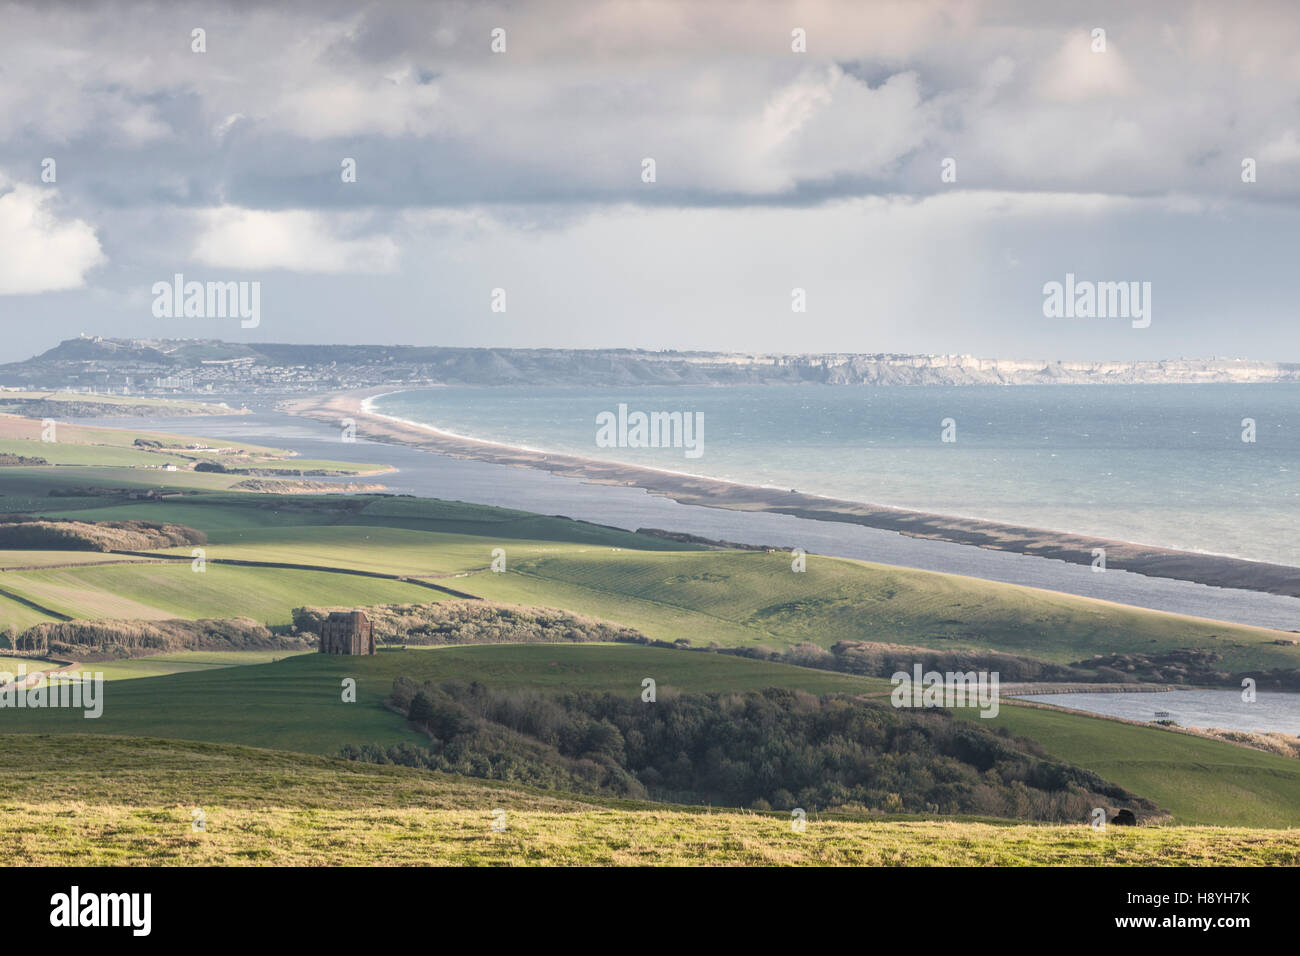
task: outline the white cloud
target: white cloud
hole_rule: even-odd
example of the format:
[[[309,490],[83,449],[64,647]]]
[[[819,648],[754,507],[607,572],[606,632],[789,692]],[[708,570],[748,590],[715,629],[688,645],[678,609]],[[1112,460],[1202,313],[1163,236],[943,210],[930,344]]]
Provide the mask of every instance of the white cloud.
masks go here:
[[[60,220],[49,207],[58,194],[53,188],[24,184],[10,186],[4,177],[0,175],[0,294],[30,294],[80,288],[85,285],[85,275],[92,268],[106,261],[93,227],[81,219]]]
[[[752,128],[753,132],[731,156],[738,167],[748,158],[753,168],[748,180],[766,183],[770,192],[787,189],[800,181],[817,181],[842,173],[884,176],[895,162],[922,144],[933,128],[932,111],[922,99],[915,74],[899,72],[874,88],[836,66],[807,71],[775,93]]]
[[[1300,84],[1300,13],[1280,0],[1247,1],[1247,9],[1167,0],[1105,4],[1084,15],[1031,0],[773,0],[744,7],[665,0],[569,0],[346,4],[197,2],[40,5],[0,1],[0,167],[29,172],[40,156],[58,157],[63,201],[103,230],[114,262],[87,295],[4,303],[9,313],[107,328],[114,309],[98,300],[106,286],[137,289],[181,269],[280,270],[281,295],[305,302],[300,340],[349,337],[526,344],[876,348],[1081,355],[1086,333],[1041,323],[1041,282],[1070,270],[1159,278],[1166,311],[1186,291],[1181,313],[1138,341],[1090,339],[1094,356],[1246,349],[1273,356],[1297,341],[1283,274],[1300,207],[1300,136],[1294,95]],[[57,204],[50,228],[5,226],[4,284],[75,286],[100,254],[93,231]],[[26,258],[54,235],[83,240],[83,254]],[[474,322],[496,286],[510,286],[510,316]],[[789,287],[806,285],[816,310],[797,322],[789,316]],[[1220,330],[1215,312],[1252,315],[1248,331]],[[508,27],[509,53],[489,53],[488,31]],[[1240,159],[1260,159],[1259,183],[1240,182]],[[189,30],[206,27],[209,53],[190,53]],[[338,182],[342,157],[358,159],[358,183]],[[1090,29],[1107,28],[1107,53],[1092,54]],[[790,51],[792,27],[807,29],[808,53]],[[639,181],[644,156],[657,159],[657,184]],[[415,328],[400,318],[426,306],[432,324]],[[957,182],[940,183],[942,158],[956,159]],[[33,202],[30,190],[3,197],[8,211]],[[142,311],[131,304],[118,328],[135,330]],[[360,329],[354,316],[369,307],[375,318]],[[1190,344],[1158,337],[1177,328]]]
[[[1108,41],[1104,52],[1093,51],[1091,36],[1087,31],[1077,31],[1068,35],[1053,58],[1046,64],[1041,76],[1040,91],[1049,99],[1060,102],[1076,103],[1102,97],[1124,96],[1133,89],[1133,79],[1126,63],[1112,42]]]
[[[305,210],[266,211],[227,206],[198,213],[199,233],[193,249],[193,258],[204,265],[241,270],[285,270],[309,273],[392,273],[398,266],[399,248],[388,235],[349,237],[344,233],[358,224],[356,216],[328,215]]]
[[[1264,147],[1260,152],[1260,158],[1266,161],[1281,163],[1290,163],[1300,159],[1300,139],[1294,129],[1288,129],[1284,133]]]
[[[1252,156],[1293,161],[1294,91],[1300,78],[1300,18],[1281,4],[1259,3],[1253,13],[1173,2],[1124,5],[1084,21],[1029,0],[997,4],[972,0],[770,0],[741,17],[730,6],[658,0],[554,0],[530,5],[488,0],[473,4],[383,3],[359,9],[292,2],[255,10],[236,4],[176,3],[154,13],[130,2],[74,9],[4,6],[6,30],[0,37],[0,158],[67,147],[113,147],[97,182],[114,182],[119,204],[158,198],[158,173],[228,147],[219,166],[183,172],[192,180],[167,194],[185,203],[216,194],[255,208],[280,178],[296,182],[317,173],[326,150],[371,147],[368,157],[409,175],[414,204],[555,199],[614,201],[647,198],[637,175],[644,155],[658,160],[661,189],[698,199],[782,196],[809,182],[834,182],[840,193],[934,191],[940,157],[958,158],[962,188],[1100,190],[1141,196],[1159,190],[1218,193],[1240,186],[1231,164],[1206,158]],[[208,31],[208,54],[190,53],[188,31],[201,19]],[[1296,182],[1272,176],[1255,191],[1300,196]],[[489,53],[488,30],[508,25],[509,52]],[[808,54],[789,51],[793,26],[808,30]],[[1092,53],[1090,29],[1107,27],[1107,52]],[[131,175],[147,164],[147,182]]]

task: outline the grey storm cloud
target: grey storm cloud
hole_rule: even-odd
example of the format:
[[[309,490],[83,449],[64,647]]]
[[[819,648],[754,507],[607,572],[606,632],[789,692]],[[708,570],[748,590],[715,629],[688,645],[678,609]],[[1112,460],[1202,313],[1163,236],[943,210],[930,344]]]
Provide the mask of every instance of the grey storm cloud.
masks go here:
[[[153,320],[142,289],[175,271],[206,269],[267,277],[270,316],[256,335],[283,339],[431,341],[459,344],[1013,352],[1064,358],[1295,352],[1297,337],[1284,284],[1300,194],[1300,11],[1287,2],[1215,4],[1101,2],[1084,6],[959,0],[754,3],[627,2],[303,3],[0,4],[0,308],[12,321],[8,358],[70,331],[147,335],[211,334]],[[1047,325],[1037,307],[1043,283],[1089,266],[1157,282],[1157,320],[1145,337]],[[512,323],[469,323],[493,286],[512,285]],[[810,321],[789,322],[789,287],[809,286]],[[1245,311],[1251,322],[1229,332],[1223,317]],[[44,159],[57,161],[57,181],[41,181]],[[342,182],[343,160],[356,161],[356,182]],[[642,181],[643,159],[655,160],[656,181]],[[496,28],[505,30],[506,52],[489,47]],[[193,30],[204,30],[206,52],[192,52]],[[1255,163],[1255,182],[1242,182],[1244,160]],[[806,37],[806,53],[791,49],[794,30]]]
[[[1041,4],[921,3],[600,4],[332,4],[18,5],[5,8],[0,160],[11,175],[32,167],[33,153],[64,151],[89,173],[76,179],[95,202],[203,205],[221,201],[262,208],[445,205],[509,202],[633,202],[655,204],[817,203],[838,196],[938,192],[940,159],[955,157],[962,188],[1232,196],[1244,156],[1266,164],[1252,199],[1300,196],[1300,70],[1292,53],[1300,41],[1300,18],[1286,3],[1222,6],[1173,3],[1089,5],[1085,14],[1066,15]],[[341,157],[355,154],[361,170],[355,189],[333,189]],[[659,163],[658,189],[645,190],[638,175],[644,155]],[[506,29],[506,53],[489,51],[490,30]],[[207,53],[190,52],[190,30],[206,30]],[[806,30],[808,53],[792,54],[790,32]],[[1106,29],[1106,51],[1094,53],[1091,30]]]

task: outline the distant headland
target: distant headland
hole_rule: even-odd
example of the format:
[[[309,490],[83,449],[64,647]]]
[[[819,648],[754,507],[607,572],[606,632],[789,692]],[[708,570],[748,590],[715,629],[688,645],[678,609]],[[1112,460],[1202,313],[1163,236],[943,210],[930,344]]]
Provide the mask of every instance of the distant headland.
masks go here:
[[[864,353],[738,353],[666,350],[474,348],[395,345],[316,345],[228,342],[212,339],[119,339],[85,336],[68,340],[33,358],[0,366],[0,386],[39,389],[81,388],[138,394],[178,394],[237,389],[242,393],[300,393],[390,385],[584,385],[588,386],[825,384],[830,385],[989,385],[1259,383],[1300,382],[1300,364],[1233,358],[1184,358],[1156,361],[1069,361],[926,354]]]

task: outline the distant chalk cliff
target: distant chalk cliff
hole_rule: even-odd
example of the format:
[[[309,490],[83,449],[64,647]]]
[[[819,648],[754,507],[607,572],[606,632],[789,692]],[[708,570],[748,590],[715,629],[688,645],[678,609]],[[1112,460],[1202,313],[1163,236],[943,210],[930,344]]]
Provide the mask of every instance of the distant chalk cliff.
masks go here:
[[[159,340],[82,338],[68,340],[36,357],[0,366],[0,386],[15,388],[83,388],[144,394],[191,394],[201,392],[292,393],[389,385],[598,385],[621,386],[687,384],[974,385],[1249,383],[1300,382],[1300,364],[1229,358],[1188,358],[1140,362],[1089,362],[975,357],[971,356],[845,353],[801,354],[552,349],[461,348],[417,346],[253,344],[205,340]]]

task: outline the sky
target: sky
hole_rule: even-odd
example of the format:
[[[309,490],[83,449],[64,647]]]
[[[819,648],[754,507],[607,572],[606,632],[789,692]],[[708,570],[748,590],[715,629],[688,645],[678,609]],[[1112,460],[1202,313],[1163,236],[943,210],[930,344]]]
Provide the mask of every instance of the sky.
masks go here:
[[[20,360],[74,336],[521,347],[943,353],[1070,361],[1232,357],[1300,362],[1296,285],[1300,230],[1300,7],[1292,3],[1100,2],[732,2],[334,3],[0,4],[0,361]],[[246,329],[237,318],[155,315],[153,286],[179,274],[187,281],[259,283],[260,322]],[[1136,283],[1149,291],[1149,325],[1121,316],[1046,316],[1044,287],[1076,281]]]

